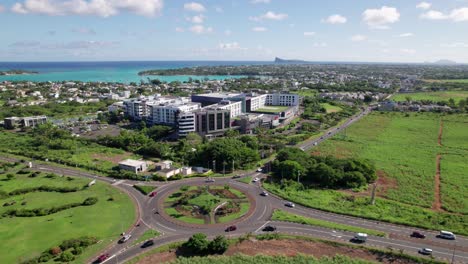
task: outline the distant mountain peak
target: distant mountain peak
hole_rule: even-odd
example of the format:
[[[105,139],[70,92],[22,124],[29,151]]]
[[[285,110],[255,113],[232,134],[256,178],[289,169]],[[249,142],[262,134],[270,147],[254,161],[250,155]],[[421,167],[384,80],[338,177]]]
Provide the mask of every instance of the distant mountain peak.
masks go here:
[[[443,65],[454,65],[458,63],[456,62],[451,60],[443,59],[441,60],[435,61],[434,64]]]

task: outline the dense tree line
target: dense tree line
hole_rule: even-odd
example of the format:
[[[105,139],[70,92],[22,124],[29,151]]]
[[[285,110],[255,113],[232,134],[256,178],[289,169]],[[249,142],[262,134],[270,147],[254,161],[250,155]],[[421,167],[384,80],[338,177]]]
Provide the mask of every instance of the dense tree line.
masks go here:
[[[282,150],[278,153],[277,158],[272,164],[274,174],[276,178],[288,180],[295,180],[299,179],[304,185],[319,185],[328,188],[355,188],[363,186],[376,180],[375,166],[367,160],[352,159],[338,159],[330,156],[326,157],[312,156],[297,148],[287,148]]]
[[[107,111],[107,107],[113,102],[105,100],[95,103],[81,103],[75,102],[57,103],[53,102],[42,105],[34,105],[19,107],[2,107],[2,111],[0,111],[0,119],[13,116],[21,117],[43,115],[50,117],[75,116],[90,113],[95,113],[98,111]]]
[[[93,205],[97,203],[98,199],[94,197],[90,197],[85,199],[82,203],[72,203],[54,207],[50,208],[24,209],[14,209],[4,212],[2,216],[5,217],[9,216],[10,217],[27,217],[44,216],[56,213],[65,210],[76,207],[83,206],[89,206]]]
[[[183,244],[182,247],[190,251],[192,254],[197,255],[220,254],[224,253],[228,249],[229,245],[227,239],[223,236],[217,236],[211,241],[208,240],[206,235],[202,233],[196,233],[191,236],[188,241]]]

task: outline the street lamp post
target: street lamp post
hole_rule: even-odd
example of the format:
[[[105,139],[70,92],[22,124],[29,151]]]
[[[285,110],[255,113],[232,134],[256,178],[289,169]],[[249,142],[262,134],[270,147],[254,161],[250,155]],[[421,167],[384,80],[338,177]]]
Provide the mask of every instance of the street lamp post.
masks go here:
[[[300,177],[301,171],[300,170],[298,171],[297,182],[300,183]]]

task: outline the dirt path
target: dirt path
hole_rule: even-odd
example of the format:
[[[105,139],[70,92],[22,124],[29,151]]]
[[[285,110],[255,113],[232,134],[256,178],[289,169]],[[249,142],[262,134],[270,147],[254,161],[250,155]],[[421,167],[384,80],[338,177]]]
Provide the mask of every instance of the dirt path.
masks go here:
[[[441,205],[442,205],[440,189],[440,162],[442,157],[439,153],[436,158],[436,170],[435,179],[434,200],[433,204],[432,209],[438,211],[442,211]]]
[[[441,146],[442,146],[442,142],[443,128],[443,121],[441,118],[440,123],[439,131],[438,140],[438,145]]]

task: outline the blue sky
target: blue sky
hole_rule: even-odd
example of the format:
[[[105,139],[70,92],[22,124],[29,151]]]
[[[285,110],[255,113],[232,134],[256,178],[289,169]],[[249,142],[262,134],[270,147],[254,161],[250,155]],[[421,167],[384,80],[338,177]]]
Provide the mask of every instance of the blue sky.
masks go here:
[[[274,56],[319,61],[419,62],[447,59],[468,63],[468,0],[431,0],[424,1],[402,0],[391,1],[369,0],[202,0],[195,1],[168,0],[1,0],[0,5],[0,22],[1,28],[0,61],[163,60],[273,60]]]

